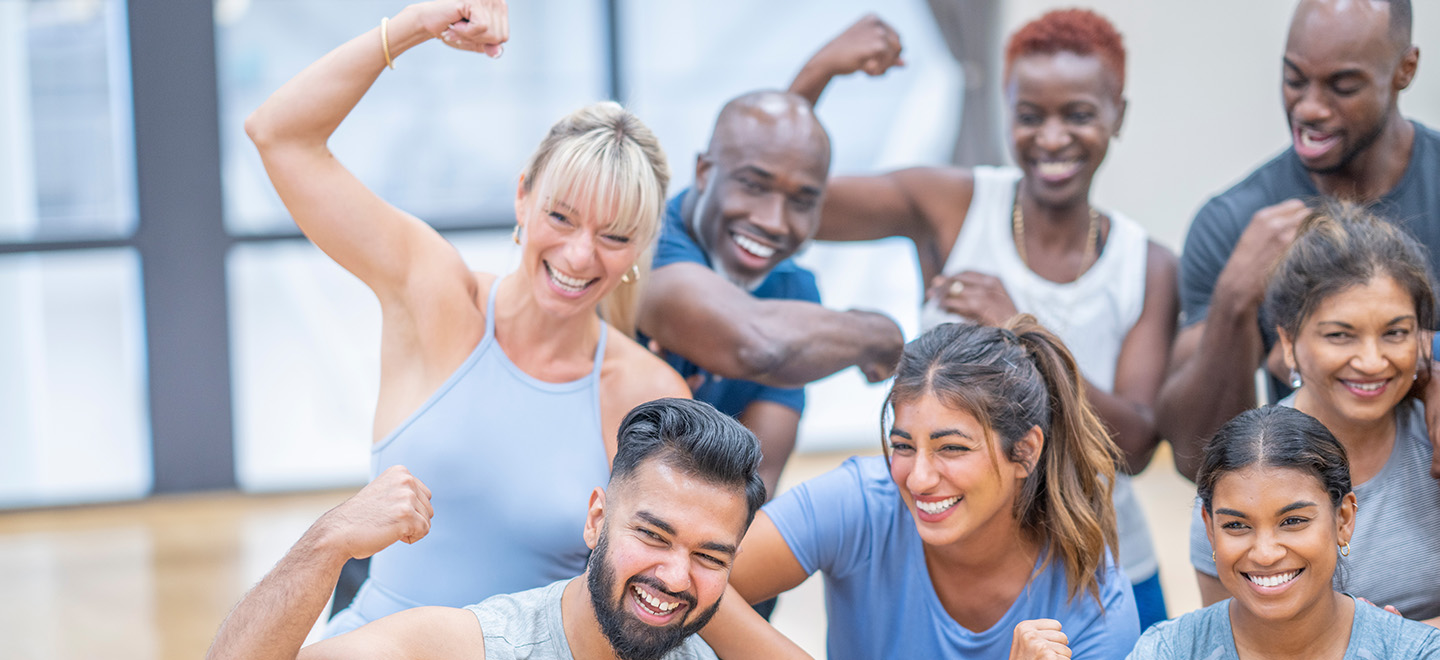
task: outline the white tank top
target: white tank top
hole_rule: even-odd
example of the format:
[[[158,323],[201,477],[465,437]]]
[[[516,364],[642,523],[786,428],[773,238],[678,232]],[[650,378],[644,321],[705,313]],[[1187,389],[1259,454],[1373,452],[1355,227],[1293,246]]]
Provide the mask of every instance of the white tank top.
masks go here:
[[[1013,238],[1012,215],[1016,186],[1023,173],[1014,167],[974,167],[974,193],[962,228],[941,272],[949,276],[968,270],[999,277],[1019,312],[1031,314],[1064,342],[1074,356],[1081,372],[1092,385],[1113,393],[1117,362],[1123,342],[1143,310],[1149,239],[1141,226],[1120,214],[1109,210],[1110,232],[1097,261],[1073,283],[1054,283],[1034,273],[1021,260]],[[1159,570],[1145,520],[1127,474],[1118,476],[1114,496],[1119,530],[1121,563],[1132,582],[1148,579]],[[968,322],[963,318],[940,310],[936,300],[926,300],[920,315],[924,331],[946,322]]]

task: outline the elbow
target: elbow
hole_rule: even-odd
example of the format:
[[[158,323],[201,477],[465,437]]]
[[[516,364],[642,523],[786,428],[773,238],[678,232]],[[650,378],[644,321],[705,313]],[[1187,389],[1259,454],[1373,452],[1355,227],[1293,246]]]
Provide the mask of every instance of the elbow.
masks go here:
[[[753,381],[767,380],[784,366],[790,353],[784,346],[757,333],[754,333],[739,340],[735,351],[734,360],[736,373],[732,375],[728,374],[719,374],[727,377]]]
[[[270,142],[271,137],[269,128],[261,115],[260,111],[257,110],[249,115],[244,122],[244,129],[246,134],[257,147],[262,148]]]

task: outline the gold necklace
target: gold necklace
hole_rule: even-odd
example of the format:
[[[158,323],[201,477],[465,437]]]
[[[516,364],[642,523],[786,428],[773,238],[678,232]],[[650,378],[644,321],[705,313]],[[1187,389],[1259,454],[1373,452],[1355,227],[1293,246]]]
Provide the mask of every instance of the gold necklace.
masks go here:
[[[1099,241],[1099,215],[1093,206],[1088,206],[1090,220],[1086,242],[1080,269],[1076,276],[1076,280],[1083,275],[1098,251]],[[1023,265],[1030,269],[1024,239],[1024,225],[1023,214],[1017,192],[1012,209],[1012,229],[1017,250]]]

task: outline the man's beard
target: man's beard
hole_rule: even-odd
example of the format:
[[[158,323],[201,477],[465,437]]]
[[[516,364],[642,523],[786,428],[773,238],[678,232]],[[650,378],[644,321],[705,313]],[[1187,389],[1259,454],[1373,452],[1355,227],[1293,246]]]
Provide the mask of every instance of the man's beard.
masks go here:
[[[688,609],[692,610],[697,606],[694,597],[688,594],[672,594],[650,579],[637,576],[632,578],[615,594],[615,571],[608,558],[608,528],[602,530],[599,541],[590,558],[587,574],[587,584],[596,618],[604,634],[618,657],[624,660],[658,660],[705,626],[718,610],[719,601],[703,612],[688,615],[678,623],[662,627],[652,626],[637,619],[625,606],[625,599],[630,598],[631,582],[643,583],[686,603]]]
[[[1343,173],[1349,168],[1357,157],[1373,146],[1383,133],[1388,123],[1390,114],[1388,110],[1383,119],[1375,124],[1359,137],[1341,156],[1337,164],[1329,167],[1319,168],[1306,168],[1310,173],[1318,175],[1331,175]]]

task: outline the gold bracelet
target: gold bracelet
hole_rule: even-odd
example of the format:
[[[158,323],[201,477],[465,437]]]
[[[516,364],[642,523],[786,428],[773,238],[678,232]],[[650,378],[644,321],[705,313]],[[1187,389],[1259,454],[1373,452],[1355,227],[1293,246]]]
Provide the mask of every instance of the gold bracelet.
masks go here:
[[[388,45],[388,17],[382,17],[380,24],[380,30],[382,41],[382,49],[385,59],[387,67],[392,70],[395,69]]]

